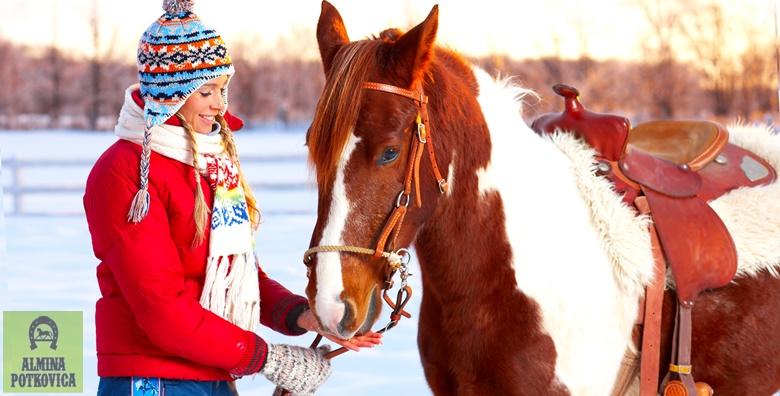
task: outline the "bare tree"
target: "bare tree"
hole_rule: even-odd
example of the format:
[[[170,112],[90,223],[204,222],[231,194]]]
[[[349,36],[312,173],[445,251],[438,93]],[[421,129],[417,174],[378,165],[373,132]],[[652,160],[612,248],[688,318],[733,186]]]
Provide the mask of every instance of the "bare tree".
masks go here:
[[[101,108],[101,79],[103,71],[103,65],[101,57],[102,52],[101,49],[100,20],[99,9],[97,0],[92,0],[91,14],[89,22],[91,30],[93,47],[94,51],[90,63],[90,71],[89,75],[90,89],[87,112],[88,116],[88,126],[90,130],[96,130]]]
[[[773,53],[771,46],[762,46],[754,43],[750,45],[739,59],[741,66],[741,72],[738,77],[739,94],[735,101],[737,102],[737,110],[742,117],[746,119],[763,116],[763,114],[772,112],[777,108],[776,101],[776,93],[773,87],[776,76],[775,59],[766,55]]]
[[[17,63],[23,54],[18,53],[22,50],[7,41],[0,36],[0,59],[4,59],[0,64],[0,85],[7,88],[0,90],[0,112],[2,115],[3,127],[8,128],[16,128],[16,122],[18,111],[18,101],[14,100],[14,96],[20,92],[18,85],[19,80]]]
[[[546,56],[542,58],[542,64],[549,77],[549,81],[554,84],[566,82],[571,83],[567,78],[565,74],[562,59],[562,55],[561,42],[562,38],[559,32],[556,31],[552,33],[553,49],[553,56]]]
[[[675,52],[673,44],[676,37],[679,37],[680,20],[687,10],[678,2],[663,0],[639,1],[638,4],[641,8],[650,28],[642,45],[646,57],[645,62],[648,66],[642,68],[642,86],[639,92],[643,92],[652,98],[652,112],[656,117],[670,118],[675,116],[678,98],[685,93],[685,87],[681,84],[680,77],[677,73]]]
[[[258,112],[260,104],[259,99],[260,92],[261,66],[258,59],[252,55],[252,49],[258,42],[260,38],[252,37],[245,37],[240,40],[231,44],[231,52],[232,58],[236,72],[235,76],[231,78],[230,87],[230,105],[231,111],[244,116],[246,122],[252,122],[251,118]]]
[[[696,55],[697,59],[696,65],[702,70],[704,78],[704,86],[712,101],[712,108],[715,115],[722,116],[729,114],[736,94],[738,69],[727,42],[728,36],[735,33],[733,30],[734,24],[728,21],[721,4],[712,0],[708,0],[704,3],[696,5],[697,12],[687,14],[681,26],[690,47]]]
[[[49,110],[50,119],[48,127],[53,128],[57,127],[62,112],[63,98],[62,93],[63,65],[61,60],[62,56],[59,46],[58,13],[58,0],[53,0],[52,13],[52,27],[53,33],[52,40],[52,44],[48,51],[48,61],[50,69],[50,78],[51,84]]]

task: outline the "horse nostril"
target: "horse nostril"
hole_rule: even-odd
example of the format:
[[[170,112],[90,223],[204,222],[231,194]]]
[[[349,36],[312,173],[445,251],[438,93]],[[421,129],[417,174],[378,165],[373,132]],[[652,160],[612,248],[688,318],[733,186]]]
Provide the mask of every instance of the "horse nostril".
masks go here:
[[[338,325],[338,333],[341,335],[345,335],[348,333],[347,329],[351,322],[354,321],[355,315],[355,309],[354,305],[351,301],[347,300],[348,301],[344,301],[344,314],[341,320]]]

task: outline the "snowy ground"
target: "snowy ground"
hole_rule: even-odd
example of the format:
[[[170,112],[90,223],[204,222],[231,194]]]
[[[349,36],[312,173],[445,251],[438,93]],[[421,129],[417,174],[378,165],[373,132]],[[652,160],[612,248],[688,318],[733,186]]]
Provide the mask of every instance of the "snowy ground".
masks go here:
[[[0,310],[84,310],[84,393],[94,395],[97,385],[94,331],[94,304],[99,295],[95,274],[96,260],[92,254],[89,235],[81,207],[81,194],[62,194],[25,197],[25,209],[31,212],[73,213],[65,215],[4,215],[0,209]],[[401,392],[407,395],[421,395],[430,394],[422,373],[416,346],[416,318],[421,290],[418,277],[411,277],[416,294],[408,309],[415,317],[405,321],[386,335],[383,345],[375,349],[347,354],[333,360],[333,375],[321,390],[320,395],[395,395]],[[315,218],[316,193],[308,187],[281,191],[261,190],[256,192],[266,215],[256,244],[265,271],[292,290],[302,294],[306,279],[300,257],[307,246]],[[45,158],[95,160],[99,154],[115,140],[112,134],[84,132],[0,132],[0,155],[4,161],[10,158],[38,159]],[[304,158],[303,131],[295,133],[262,133],[242,132],[236,135],[241,155],[294,154]],[[311,179],[304,160],[257,165],[245,170],[252,182],[287,182],[306,183]],[[58,167],[24,170],[23,181],[29,185],[83,185],[89,167]],[[239,379],[239,391],[244,395],[271,395],[272,387],[263,377]],[[308,345],[312,336],[292,338],[278,335],[263,327],[260,334],[272,342],[284,342]],[[0,187],[7,190],[12,180],[6,169],[0,166]],[[0,202],[0,208],[9,213],[13,201],[7,195]]]

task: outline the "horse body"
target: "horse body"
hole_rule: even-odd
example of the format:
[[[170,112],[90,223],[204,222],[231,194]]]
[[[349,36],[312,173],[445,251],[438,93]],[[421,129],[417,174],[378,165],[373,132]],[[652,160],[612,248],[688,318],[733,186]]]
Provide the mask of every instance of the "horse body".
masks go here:
[[[625,351],[633,348],[632,332],[644,286],[652,280],[653,262],[649,247],[635,260],[616,258],[604,241],[604,225],[593,219],[594,204],[586,200],[570,159],[547,138],[534,134],[521,118],[519,96],[523,91],[493,79],[449,50],[433,47],[436,28],[436,8],[426,20],[408,33],[350,44],[340,16],[330,4],[324,2],[317,33],[328,81],[307,140],[320,187],[318,218],[311,245],[346,244],[373,247],[403,177],[406,142],[413,138],[414,107],[408,100],[381,92],[362,93],[361,83],[371,80],[403,87],[421,86],[429,99],[430,124],[435,134],[436,157],[447,171],[450,190],[441,195],[432,184],[421,184],[422,207],[410,209],[396,242],[400,246],[414,245],[419,256],[423,287],[418,339],[422,365],[431,388],[436,395],[610,395]],[[734,285],[703,293],[694,311],[693,355],[696,378],[710,382],[719,394],[769,394],[780,387],[780,279],[760,270],[756,276],[738,279]],[[378,318],[378,294],[384,279],[381,260],[328,251],[315,257],[307,291],[314,312],[323,327],[344,337],[366,330]],[[344,106],[358,106],[352,120],[328,122],[328,118]],[[370,69],[351,84],[337,80],[362,67]],[[668,351],[671,322],[665,320],[662,351]],[[432,167],[423,161],[420,174],[429,175]],[[643,222],[634,227],[647,237]],[[771,344],[758,349],[757,342]]]
[[[548,141],[533,133],[522,120],[514,96],[519,92],[494,81],[481,70],[475,70],[478,83],[477,111],[485,119],[486,144],[465,136],[463,140],[447,136],[456,173],[451,184],[452,195],[438,202],[437,210],[417,237],[416,246],[423,275],[424,295],[421,310],[419,343],[426,373],[449,372],[468,361],[463,370],[475,377],[472,381],[501,384],[514,379],[518,386],[510,386],[500,394],[547,394],[562,384],[574,394],[601,395],[609,393],[630,338],[640,296],[626,296],[617,283],[571,173],[569,160]],[[430,348],[464,355],[437,369],[427,355]],[[446,119],[433,126],[440,131],[452,131]],[[432,110],[450,100],[437,100],[431,91]],[[478,146],[491,148],[487,153],[472,148]],[[439,340],[441,333],[453,336],[445,341]],[[437,82],[444,78],[435,74],[431,77]],[[434,67],[440,73],[453,71]],[[526,382],[538,382],[539,389]],[[435,344],[448,343],[446,349]]]
[[[520,117],[519,107],[508,96],[513,90],[504,89],[481,70],[476,70],[480,83],[479,102],[491,133],[491,165],[484,171],[478,170],[481,193],[496,191],[504,207],[505,238],[512,248],[512,263],[519,290],[537,303],[541,309],[543,329],[554,339],[557,354],[556,375],[575,394],[608,394],[629,340],[637,309],[637,296],[626,294],[617,284],[612,268],[572,174],[570,161],[548,141],[535,135]]]

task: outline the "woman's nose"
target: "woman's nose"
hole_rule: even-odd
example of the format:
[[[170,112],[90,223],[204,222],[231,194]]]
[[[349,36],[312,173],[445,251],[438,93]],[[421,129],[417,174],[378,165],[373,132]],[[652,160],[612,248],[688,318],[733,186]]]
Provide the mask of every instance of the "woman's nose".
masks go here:
[[[221,111],[225,108],[224,103],[222,95],[211,95],[215,97],[213,102],[211,103],[211,107],[213,110],[217,110]]]

